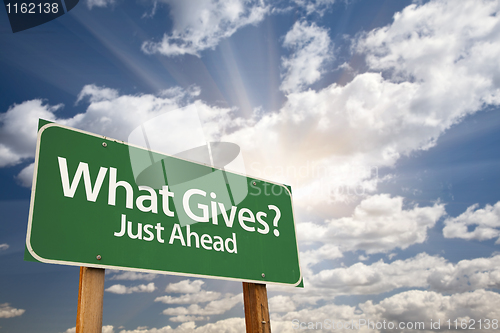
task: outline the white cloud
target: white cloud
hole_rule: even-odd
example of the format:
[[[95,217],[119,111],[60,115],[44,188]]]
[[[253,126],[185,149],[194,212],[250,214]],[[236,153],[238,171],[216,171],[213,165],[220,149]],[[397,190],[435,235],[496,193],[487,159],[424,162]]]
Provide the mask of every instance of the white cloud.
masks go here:
[[[427,279],[430,288],[443,293],[452,293],[468,291],[476,289],[500,289],[500,254],[489,258],[478,258],[470,260],[463,260],[454,265],[449,263],[445,265],[441,265],[435,268],[431,269],[431,273]]]
[[[26,187],[30,187],[32,186],[34,167],[34,163],[32,163],[27,166],[15,177],[21,186]]]
[[[210,318],[208,317],[197,316],[185,315],[180,315],[173,317],[169,318],[170,321],[177,322],[191,322],[208,320]]]
[[[239,28],[262,21],[269,8],[260,0],[232,0],[228,1],[212,0],[194,0],[186,1],[164,0],[169,6],[171,11],[170,14],[173,20],[174,26],[170,34],[165,33],[162,40],[158,42],[148,41],[142,45],[142,50],[148,54],[157,53],[169,56],[174,56],[188,54],[199,56],[200,52],[206,49],[212,49],[216,47],[221,40],[229,37],[236,32]]]
[[[222,314],[229,310],[242,301],[242,294],[238,295],[226,294],[221,298],[222,294],[219,292],[200,290],[205,281],[197,280],[192,281],[188,279],[175,283],[169,284],[166,288],[166,292],[175,293],[185,293],[177,297],[167,295],[155,298],[155,302],[162,302],[166,304],[191,304],[189,307],[182,307],[164,309],[163,314],[172,316],[169,320],[177,322],[209,320],[209,315]],[[201,308],[197,303],[205,303],[210,302]]]
[[[200,280],[196,280],[192,281],[188,279],[176,283],[172,283],[168,284],[165,290],[166,292],[173,293],[187,293],[185,294],[193,293],[197,293],[201,291],[201,287],[204,283],[204,281]]]
[[[316,274],[307,278],[308,283],[317,288],[326,289],[330,289],[335,295],[370,294],[376,294],[404,287],[427,287],[427,278],[431,272],[431,268],[445,264],[446,260],[442,258],[430,256],[424,253],[412,258],[405,260],[398,260],[391,263],[386,263],[382,260],[369,265],[361,263],[357,263],[349,267],[323,270]]]
[[[312,274],[311,267],[325,260],[330,260],[337,259],[343,257],[343,255],[341,251],[337,245],[327,243],[316,249],[302,251],[299,253],[300,257],[300,262],[303,275],[308,276]],[[301,235],[303,229],[297,229],[298,235]],[[303,225],[302,224],[297,225]]]
[[[214,323],[210,323],[203,326],[199,327],[194,330],[194,333],[238,333],[245,332],[245,322],[243,318],[228,318]]]
[[[114,330],[112,325],[106,325],[102,327],[102,333],[114,333]]]
[[[212,301],[219,299],[222,294],[218,292],[201,290],[201,291],[189,294],[185,294],[178,297],[169,296],[169,295],[158,297],[155,300],[155,302],[162,302],[166,304],[187,304],[200,303]]]
[[[369,258],[369,256],[359,255],[358,258],[359,261],[367,261]],[[391,259],[390,257],[389,259]]]
[[[146,285],[143,284],[135,286],[129,287],[119,284],[114,285],[106,289],[105,290],[105,291],[117,294],[128,294],[140,292],[146,292],[150,293],[157,289],[156,288],[153,282],[150,283]]]
[[[404,81],[416,83],[418,87],[411,106],[415,111],[429,109],[421,120],[413,112],[414,121],[424,120],[429,125],[444,129],[461,120],[461,118],[480,109],[486,104],[498,105],[500,101],[499,79],[500,69],[494,62],[500,49],[500,36],[496,32],[499,22],[498,12],[500,8],[496,1],[463,1],[459,7],[454,1],[430,1],[420,6],[415,4],[407,7],[400,13],[396,14],[392,25],[369,32],[358,41],[357,50],[367,54],[367,62],[371,69],[385,71],[395,83]]]
[[[5,250],[7,250],[10,246],[8,244],[4,243],[5,244],[0,244],[0,251]]]
[[[136,127],[150,119],[185,106],[191,111],[196,111],[205,126],[205,133],[207,140],[214,141],[220,134],[219,124],[224,124],[228,122],[230,109],[223,109],[209,106],[199,101],[192,102],[191,98],[199,93],[199,88],[192,87],[186,91],[176,88],[161,92],[158,96],[149,94],[137,95],[119,95],[117,91],[104,87],[98,87],[94,85],[88,85],[83,88],[77,100],[81,101],[86,100],[90,103],[86,111],[71,118],[57,118],[56,112],[62,105],[51,106],[38,99],[12,105],[7,112],[0,115],[0,167],[11,166],[34,158],[36,143],[38,119],[40,118],[103,135],[126,142],[129,135]],[[23,186],[31,186],[33,165],[27,165],[16,178]],[[171,126],[177,128],[180,126]]]
[[[90,11],[93,7],[106,7],[115,3],[115,0],[86,0],[87,6]]]
[[[79,97],[81,99],[88,98],[90,103],[85,113],[79,114],[69,119],[58,119],[57,122],[70,126],[91,131],[91,132],[108,136],[116,139],[125,141],[132,130],[144,122],[157,116],[179,108],[182,102],[179,98],[184,97],[184,92],[179,92],[179,95],[166,97],[159,97],[151,94],[135,95],[116,95],[112,89],[101,87],[97,87],[93,85],[84,86]]]
[[[23,309],[17,309],[10,306],[9,303],[2,303],[4,304],[0,304],[0,318],[10,318],[20,316],[26,311]]]
[[[412,290],[397,294],[382,300],[377,305],[370,301],[353,306],[329,304],[320,307],[303,309],[298,311],[293,311],[281,316],[276,314],[271,317],[272,332],[289,333],[296,332],[292,325],[292,320],[296,319],[300,322],[305,322],[306,327],[310,321],[314,327],[318,323],[331,325],[333,320],[338,326],[340,322],[346,325],[355,324],[354,328],[344,329],[335,329],[336,332],[351,332],[355,330],[362,333],[392,331],[374,328],[371,326],[380,323],[379,328],[383,327],[384,319],[388,328],[389,322],[395,323],[395,331],[407,332],[418,331],[404,328],[408,322],[414,324],[424,322],[424,329],[419,331],[433,332],[438,330],[430,328],[431,318],[434,323],[440,321],[441,330],[447,330],[447,320],[450,319],[452,326],[454,320],[465,320],[470,324],[469,319],[475,319],[475,331],[490,332],[492,328],[479,330],[478,320],[486,318],[498,318],[500,311],[497,305],[500,301],[500,295],[494,292],[482,290],[447,296],[434,292],[428,291]],[[358,325],[362,323],[367,323],[368,319],[372,323],[370,327]],[[403,323],[402,329],[398,329],[399,322]]]
[[[181,325],[175,329],[174,330],[171,326],[167,326],[160,328],[154,328],[148,329],[140,327],[134,330],[121,330],[120,333],[168,333],[191,332],[195,327],[195,326],[194,322],[189,322]]]
[[[331,325],[331,320],[340,321],[349,321],[353,320],[356,321],[364,316],[356,312],[356,307],[354,306],[329,304],[319,307],[302,309],[297,311],[291,311],[284,315],[274,314],[271,315],[271,324],[272,332],[289,333],[300,331],[306,331],[305,329],[300,330],[300,325],[298,328],[294,328],[292,320],[298,320],[299,322],[305,322],[306,328],[309,322],[313,322],[314,328],[317,322],[323,324],[325,320],[329,320]],[[363,333],[368,332],[365,330],[360,328],[359,332]],[[347,331],[335,328],[335,332],[339,331],[342,332]],[[321,332],[320,326],[318,324],[318,331]],[[323,327],[326,331],[328,327]]]
[[[481,241],[499,237],[495,243],[500,243],[500,202],[497,202],[494,206],[488,205],[481,209],[478,209],[479,205],[477,204],[468,207],[466,211],[457,217],[453,218],[454,217],[447,218],[444,222],[443,234],[445,238],[460,238],[470,240],[472,239]],[[473,230],[469,231],[469,226],[474,226]]]
[[[119,97],[118,91],[114,89],[103,87],[99,87],[93,84],[89,85],[85,85],[78,95],[76,103],[78,103],[87,97],[91,103],[94,103],[104,101],[109,101],[115,99]]]
[[[314,23],[310,24],[304,21],[302,22],[298,21],[286,35],[284,39],[283,46],[293,50],[291,55],[286,58],[282,58],[282,65],[285,71],[280,89],[287,93],[293,92],[297,92],[320,79],[322,72],[322,68],[328,60],[333,59],[331,48],[331,42],[326,29],[319,27]]]
[[[55,112],[63,107],[61,104],[53,106],[48,105],[39,99],[35,99],[11,106],[6,113],[0,114],[0,167],[10,166],[20,163],[22,160],[33,157],[35,152],[35,146],[37,135],[37,129],[38,119],[41,118],[48,120],[56,120]]]
[[[201,307],[197,304],[193,304],[187,307],[182,307],[168,308],[163,311],[163,314],[171,316],[176,316],[193,315],[198,316],[219,315],[224,313],[228,311],[238,304],[243,302],[243,298],[242,294],[235,295],[227,294],[221,299],[209,302],[205,307]]]
[[[479,331],[479,325],[477,321],[480,319],[484,322],[484,318],[498,318],[500,311],[496,305],[500,303],[500,294],[494,292],[482,290],[478,290],[471,292],[445,296],[435,292],[425,291],[413,290],[398,294],[383,300],[378,305],[373,305],[371,301],[358,305],[368,318],[370,317],[384,319],[391,321],[408,323],[411,322],[424,322],[425,326],[428,331],[435,331],[430,329],[430,319],[434,322],[440,321],[441,325],[441,329],[447,329],[447,319],[453,323],[456,318],[460,324],[461,319],[469,325],[474,324],[475,330]],[[486,332],[490,331],[483,326],[481,331]],[[411,332],[409,328],[403,332]],[[475,321],[468,321],[471,319]]]
[[[158,276],[157,274],[145,273],[141,273],[129,271],[124,271],[114,275],[109,278],[109,280],[143,280],[150,281],[154,279]]]
[[[269,306],[269,312],[272,313],[277,313],[294,311],[296,307],[296,305],[292,298],[289,296],[278,295],[273,297],[269,298],[268,302]]]
[[[37,99],[13,105],[6,113],[0,115],[0,121],[2,125],[0,129],[0,155],[0,167],[18,164],[25,159],[30,159],[34,158],[37,133],[37,127],[39,118],[85,129],[91,129],[95,132],[106,135],[115,134],[117,139],[126,139],[131,130],[137,126],[141,119],[148,119],[153,116],[177,107],[175,103],[169,99],[157,98],[151,95],[143,95],[139,96],[129,96],[108,100],[101,100],[91,103],[86,113],[79,114],[69,119],[57,118],[55,114],[63,105],[50,106]],[[90,95],[90,101],[104,96],[98,92],[98,88],[90,90],[85,86],[82,91],[86,91],[86,95],[93,93],[97,96]]]
[[[500,93],[497,89],[500,68],[494,62],[500,46],[500,37],[497,32],[499,19],[497,14],[500,8],[497,1],[483,1],[479,2],[472,0],[464,1],[458,6],[455,1],[439,0],[420,5],[412,4],[394,16],[394,22],[389,26],[371,31],[361,38],[357,46],[358,50],[367,54],[367,62],[373,70],[393,71],[391,77],[398,81],[402,80],[422,83],[422,87],[433,86],[436,90],[424,92],[436,97],[420,107],[430,106],[434,109],[428,121],[438,121],[444,113],[455,116],[479,109],[484,102],[497,104],[500,100]],[[443,102],[439,105],[431,105],[439,100]],[[445,99],[444,93],[452,94]]]
[[[297,227],[299,240],[305,242],[317,242],[334,244],[342,251],[350,251],[363,250],[369,254],[389,251],[396,248],[405,249],[411,245],[424,242],[427,237],[427,230],[433,227],[440,217],[445,214],[444,205],[437,203],[429,207],[420,207],[416,205],[409,209],[403,209],[403,197],[397,197],[391,198],[387,193],[369,197],[361,202],[354,210],[352,216],[329,220],[322,224],[310,222],[299,223]]]
[[[344,267],[322,270],[316,274],[309,276],[306,280],[313,290],[310,296],[323,294],[325,298],[337,295],[370,294],[377,294],[401,288],[428,288],[443,293],[457,293],[479,289],[500,288],[500,255],[489,258],[480,258],[469,260],[463,260],[455,264],[449,263],[443,258],[422,253],[415,257],[404,260],[397,260],[387,264],[382,260],[371,264],[357,263],[349,267]]]
[[[209,323],[203,326],[197,327],[194,322],[186,322],[180,325],[174,329],[169,326],[167,326],[160,328],[143,329],[129,330],[123,330],[119,333],[240,333],[245,331],[245,322],[243,318],[229,318],[227,319],[221,320],[214,323]]]

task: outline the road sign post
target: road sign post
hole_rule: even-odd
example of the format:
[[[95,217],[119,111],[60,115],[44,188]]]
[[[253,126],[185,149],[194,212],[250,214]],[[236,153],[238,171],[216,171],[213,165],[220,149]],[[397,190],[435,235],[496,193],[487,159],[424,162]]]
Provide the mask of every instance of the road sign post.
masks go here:
[[[76,333],[97,333],[102,331],[103,299],[104,290],[105,270],[98,268],[80,267],[80,276],[77,313],[76,326]]]
[[[262,284],[249,283],[243,282],[243,290],[246,331],[248,333],[271,333],[271,327],[269,315],[267,294],[266,285]]]

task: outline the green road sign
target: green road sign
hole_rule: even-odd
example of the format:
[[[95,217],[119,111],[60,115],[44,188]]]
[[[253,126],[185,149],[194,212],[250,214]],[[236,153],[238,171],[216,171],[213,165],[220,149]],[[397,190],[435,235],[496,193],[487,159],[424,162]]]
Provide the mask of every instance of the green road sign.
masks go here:
[[[244,176],[207,165],[201,164],[155,152],[119,141],[56,124],[50,123],[41,127],[38,134],[36,158],[26,245],[30,255],[39,262],[93,267],[238,280],[257,283],[275,283],[297,286],[301,281],[301,277],[290,189],[283,185]]]

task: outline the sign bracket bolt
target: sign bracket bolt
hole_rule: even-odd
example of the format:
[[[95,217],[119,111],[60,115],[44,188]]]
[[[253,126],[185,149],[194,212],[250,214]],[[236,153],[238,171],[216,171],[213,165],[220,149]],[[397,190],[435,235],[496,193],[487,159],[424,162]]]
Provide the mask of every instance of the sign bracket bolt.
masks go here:
[[[261,274],[262,278],[265,278],[265,273],[263,273]]]
[[[101,260],[102,256],[101,258],[101,255],[97,255],[96,258],[97,260]]]
[[[107,143],[105,142],[103,142],[102,145],[105,149],[107,147]]]

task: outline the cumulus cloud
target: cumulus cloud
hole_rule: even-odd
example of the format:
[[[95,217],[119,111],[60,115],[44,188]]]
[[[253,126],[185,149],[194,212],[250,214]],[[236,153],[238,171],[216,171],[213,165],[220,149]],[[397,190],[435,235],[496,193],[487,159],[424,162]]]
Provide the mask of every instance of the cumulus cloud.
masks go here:
[[[330,260],[337,259],[343,257],[342,251],[340,249],[337,245],[327,243],[323,245],[316,249],[302,251],[299,253],[300,257],[300,261],[302,272],[305,275],[309,276],[312,272],[311,267],[325,260]],[[300,236],[302,229],[301,228],[298,232]]]
[[[408,82],[417,83],[418,89],[411,106],[415,111],[430,108],[425,115],[426,123],[445,129],[465,116],[480,109],[486,104],[498,105],[500,101],[499,80],[500,68],[492,63],[500,47],[500,36],[497,32],[499,21],[497,13],[500,9],[496,1],[464,1],[460,7],[453,1],[442,0],[429,2],[423,5],[410,5],[394,16],[394,22],[389,26],[369,32],[357,43],[357,50],[366,54],[366,60],[371,69],[384,71],[395,82]]]
[[[272,332],[289,333],[296,332],[292,325],[292,320],[296,319],[300,322],[312,323],[313,327],[319,322],[318,326],[327,323],[331,326],[334,320],[337,326],[341,323],[347,325],[356,325],[349,328],[336,328],[335,331],[350,332],[354,329],[362,333],[373,332],[383,332],[382,326],[385,319],[387,327],[391,321],[395,326],[395,330],[403,332],[415,332],[417,323],[424,323],[420,331],[436,331],[430,327],[431,318],[434,323],[440,321],[442,331],[447,329],[447,320],[451,318],[461,320],[465,320],[470,324],[469,320],[474,318],[476,331],[488,332],[488,330],[479,330],[478,320],[486,318],[499,318],[499,310],[496,305],[500,300],[500,294],[482,289],[471,292],[457,294],[449,296],[430,291],[413,290],[400,293],[384,299],[375,305],[372,300],[352,306],[330,304],[315,308],[308,308],[297,311],[293,311],[283,315],[276,314],[271,317]],[[380,321],[379,329],[367,326],[368,320],[374,325]],[[403,323],[400,330],[399,323]]]
[[[427,279],[430,288],[443,293],[450,293],[470,291],[476,289],[500,289],[500,254],[489,258],[478,258],[470,260],[463,260],[454,265],[449,263],[440,266],[433,269]]]
[[[176,283],[172,283],[168,284],[165,290],[166,292],[173,293],[187,293],[185,294],[193,293],[197,293],[201,291],[201,287],[204,283],[204,281],[200,280],[196,280],[192,281],[188,279]]]
[[[430,273],[430,269],[440,265],[444,265],[447,261],[442,258],[430,256],[424,253],[412,258],[405,260],[398,260],[391,263],[386,263],[382,260],[369,265],[362,263],[357,263],[349,267],[345,267],[323,270],[307,279],[307,281],[315,287],[325,289],[329,289],[336,294],[376,294],[404,287],[424,287],[428,285],[427,278]]]
[[[315,23],[309,24],[305,21],[301,22],[297,21],[284,38],[283,46],[292,49],[292,54],[288,57],[282,58],[282,65],[285,71],[280,89],[287,93],[300,91],[305,87],[319,80],[322,73],[322,68],[328,60],[332,59],[330,38],[326,29],[317,26]]]
[[[338,295],[369,294],[377,294],[401,288],[428,288],[441,293],[459,293],[479,289],[500,288],[500,282],[500,255],[489,258],[480,258],[469,260],[463,260],[454,265],[443,258],[422,253],[415,257],[404,260],[397,260],[387,264],[382,260],[371,264],[357,263],[349,267],[344,267],[323,270],[306,278],[312,288],[318,289],[315,293],[324,294],[328,297]]]
[[[62,108],[61,104],[52,106],[45,104],[39,98],[34,100],[26,101],[20,104],[15,104],[8,109],[6,113],[0,114],[0,167],[15,165],[25,159],[34,157],[37,134],[37,129],[38,119],[41,118],[52,121],[56,119],[55,113]]]
[[[497,79],[499,68],[491,62],[499,48],[498,19],[499,4],[495,1],[464,1],[460,7],[453,1],[445,0],[429,1],[422,5],[413,4],[407,7],[402,12],[394,14],[394,22],[389,26],[371,31],[358,41],[357,50],[367,54],[367,62],[372,69],[390,71],[394,80],[420,82],[425,85],[432,85],[443,90],[437,92],[439,96],[446,91],[453,94],[443,100],[442,108],[453,105],[453,110],[444,111],[459,113],[478,108],[483,103],[498,103],[500,94],[495,87],[499,84]],[[445,82],[451,83],[451,86],[440,86]],[[437,108],[436,121],[441,117]],[[459,101],[453,101],[455,97],[459,97]],[[467,90],[466,96],[460,95]],[[459,103],[464,103],[461,108]]]
[[[5,250],[7,250],[10,246],[8,244],[4,243],[5,244],[0,244],[0,251]]]
[[[242,294],[237,295],[229,294],[222,295],[218,292],[202,290],[201,288],[204,283],[202,280],[193,280],[188,279],[175,283],[171,283],[166,287],[165,291],[169,293],[182,293],[184,294],[176,297],[168,295],[155,298],[155,302],[162,302],[166,304],[192,304],[187,307],[179,307],[164,309],[163,314],[171,316],[170,321],[182,322],[208,320],[210,315],[222,314],[234,307],[237,304],[242,302]],[[197,303],[208,303],[203,307],[198,305]]]
[[[178,316],[200,316],[219,315],[224,313],[228,311],[238,304],[243,303],[243,298],[242,294],[235,295],[227,293],[224,298],[209,302],[205,307],[202,307],[197,304],[193,304],[187,307],[182,307],[168,308],[163,311],[163,314],[171,316],[177,316],[176,318],[178,321],[181,317]]]
[[[427,237],[427,230],[433,227],[440,217],[445,214],[444,205],[437,203],[429,207],[420,207],[416,205],[409,209],[403,209],[403,197],[397,197],[391,198],[387,193],[369,197],[361,202],[354,210],[352,216],[329,220],[322,224],[310,222],[299,223],[297,227],[299,240],[305,242],[317,242],[335,244],[342,251],[350,251],[363,250],[368,254],[391,251],[396,248],[406,249],[411,245],[424,242]],[[332,247],[330,256],[332,259],[340,255],[334,251],[336,247]]]
[[[435,292],[414,290],[401,293],[383,300],[378,304],[374,305],[371,301],[359,305],[360,309],[365,313],[368,318],[372,316],[376,318],[385,319],[389,321],[408,323],[424,322],[429,331],[430,319],[434,322],[440,321],[442,329],[447,328],[447,319],[458,319],[458,321],[465,320],[470,326],[473,322],[476,330],[479,330],[478,320],[488,318],[498,318],[500,311],[494,304],[498,304],[500,300],[500,294],[493,292],[480,289],[472,292],[463,293],[446,296]],[[404,332],[410,332],[412,329],[405,329]],[[481,331],[487,332],[483,326]],[[468,321],[471,319],[475,321]]]
[[[18,309],[11,307],[9,303],[2,303],[4,304],[0,304],[0,318],[10,318],[20,316],[26,311],[23,309]]]
[[[201,291],[190,294],[185,294],[178,297],[175,297],[167,295],[155,298],[155,302],[162,302],[166,304],[187,304],[200,303],[212,301],[219,299],[221,297],[221,293],[218,292],[201,290]]]
[[[115,99],[119,96],[118,91],[114,89],[103,87],[99,87],[93,84],[89,85],[85,85],[78,95],[76,103],[78,103],[85,98],[89,98],[87,99],[92,103],[104,101],[109,101]]]
[[[70,118],[57,117],[57,112],[63,105],[52,106],[41,100],[36,99],[11,106],[6,113],[0,114],[0,167],[10,166],[34,159],[37,134],[38,119],[40,118],[77,128],[123,141],[127,141],[129,134],[138,126],[151,119],[183,107],[197,114],[203,122],[207,141],[215,141],[220,134],[220,130],[217,124],[224,124],[228,122],[231,109],[225,109],[209,106],[200,101],[194,101],[190,99],[200,93],[195,86],[187,90],[174,88],[161,92],[157,95],[146,94],[132,95],[121,95],[115,90],[109,88],[92,85],[88,85],[83,87],[78,97],[79,102],[85,101],[89,103],[87,110]],[[16,178],[23,186],[31,186],[34,165],[27,165]],[[170,124],[173,129],[169,132],[175,133],[179,132],[179,126],[174,126]]]
[[[70,126],[83,129],[124,141],[128,140],[128,136],[132,130],[146,121],[168,112],[175,110],[185,105],[188,101],[180,100],[185,97],[184,91],[180,91],[175,95],[170,95],[166,97],[148,94],[134,95],[119,95],[108,88],[91,85],[87,85],[82,90],[79,96],[80,100],[88,99],[89,105],[85,113],[81,113],[70,119],[58,119],[57,122]],[[196,102],[191,106],[196,108],[197,103],[202,109],[205,105],[200,102]]]
[[[453,218],[454,217],[447,218],[444,222],[443,234],[445,238],[460,238],[470,240],[477,240],[481,241],[499,237],[500,235],[500,202],[497,202],[494,206],[488,205],[480,209],[478,204],[468,207],[466,211],[457,217]],[[498,238],[496,244],[500,244],[500,238]],[[469,227],[474,227],[473,230],[469,231]]]
[[[260,22],[270,8],[261,0],[233,0],[229,1],[211,0],[196,0],[184,1],[164,0],[170,7],[170,14],[173,20],[174,27],[170,34],[165,34],[160,42],[148,41],[142,45],[142,50],[148,54],[159,53],[168,56],[174,56],[188,54],[199,56],[200,51],[215,48],[221,40],[229,37],[242,27]]]
[[[277,313],[294,311],[296,307],[296,305],[294,301],[290,296],[278,295],[273,297],[269,298],[268,302],[269,306],[269,312],[272,313]]]
[[[32,186],[34,167],[34,163],[31,163],[22,170],[15,178],[21,186],[26,187],[30,187]]]
[[[307,327],[308,323],[312,321],[314,329],[317,322],[323,324],[325,320],[330,320],[330,325],[332,320],[338,321],[351,322],[351,320],[356,321],[365,317],[357,311],[355,306],[329,304],[320,307],[308,308],[289,312],[283,315],[277,314],[271,314],[271,326],[273,332],[288,333],[300,331],[292,325],[292,320],[298,320],[299,322],[306,322],[305,326]],[[362,328],[357,331],[364,333],[368,331]],[[348,330],[338,329],[336,327],[335,332],[339,331],[343,332]],[[320,326],[318,326],[318,331],[322,331]]]
[[[119,333],[239,333],[245,331],[245,322],[243,318],[229,318],[227,319],[221,320],[214,323],[209,323],[205,325],[197,327],[194,322],[186,322],[180,325],[174,329],[170,326],[167,326],[160,328],[142,329],[138,328],[134,330],[123,330]]]
[[[69,119],[60,118],[56,117],[56,111],[60,109],[62,105],[51,106],[38,99],[12,105],[7,112],[0,115],[0,142],[0,167],[14,165],[26,159],[32,159],[35,154],[35,147],[37,135],[37,127],[39,118],[83,129],[91,130],[96,133],[113,137],[113,133],[117,139],[125,140],[130,132],[143,121],[161,113],[179,107],[176,103],[170,99],[158,98],[152,95],[126,96],[114,98],[108,94],[111,99],[102,100],[106,94],[102,94],[98,91],[107,89],[90,85],[82,89],[91,102],[86,112]]]
[[[431,256],[425,253],[421,253],[414,257],[403,260],[397,260],[387,263],[382,260],[369,264],[359,262],[348,267],[341,267],[330,269],[321,269],[316,272],[307,267],[303,268],[308,290],[293,290],[291,297],[297,309],[306,304],[316,305],[320,300],[327,300],[339,295],[365,295],[385,293],[404,288],[423,288],[445,294],[463,293],[480,289],[500,289],[500,255],[496,255],[489,258],[478,258],[470,260],[462,260],[455,264],[449,262],[444,258],[437,256]],[[291,291],[278,287],[271,287],[272,290],[288,293]]]
[[[150,281],[154,279],[159,275],[155,274],[147,273],[142,273],[130,271],[123,271],[110,277],[109,280],[143,280]]]
[[[105,291],[117,294],[128,294],[141,292],[145,292],[150,293],[157,289],[156,288],[153,282],[150,283],[146,285],[143,284],[135,286],[129,287],[119,284],[114,285],[106,289],[105,290]]]
[[[102,333],[114,333],[114,330],[112,325],[106,325],[102,327]]]
[[[168,320],[175,322],[191,322],[208,320],[210,318],[208,317],[199,316],[185,315],[180,315],[172,317]]]

